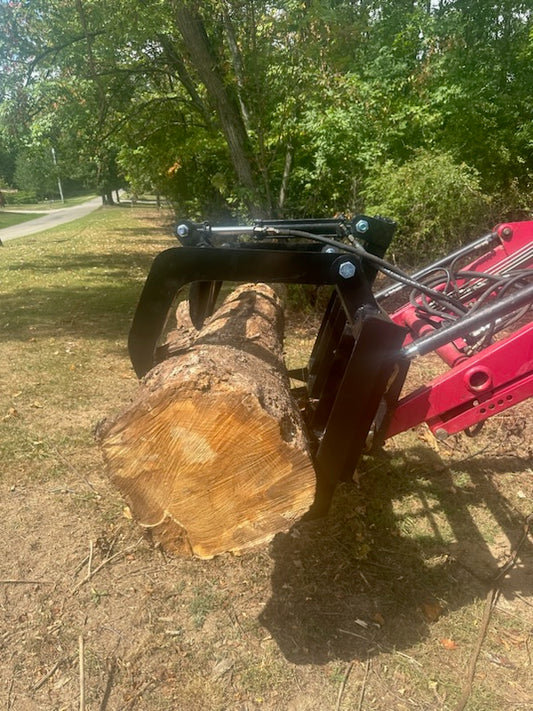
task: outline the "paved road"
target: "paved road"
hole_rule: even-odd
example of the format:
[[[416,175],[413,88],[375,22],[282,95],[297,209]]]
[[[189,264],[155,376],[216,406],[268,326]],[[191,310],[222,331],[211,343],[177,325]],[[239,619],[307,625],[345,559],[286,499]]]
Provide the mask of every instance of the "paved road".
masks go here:
[[[83,217],[103,205],[100,196],[75,206],[56,209],[50,211],[44,216],[9,227],[0,229],[0,240],[3,242],[20,237],[29,235],[55,227],[60,225]]]

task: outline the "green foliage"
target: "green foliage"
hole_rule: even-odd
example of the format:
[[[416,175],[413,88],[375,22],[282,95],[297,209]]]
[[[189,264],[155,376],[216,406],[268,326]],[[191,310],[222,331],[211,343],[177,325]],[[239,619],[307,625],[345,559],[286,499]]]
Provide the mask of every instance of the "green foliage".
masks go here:
[[[31,193],[38,198],[53,198],[58,196],[57,171],[50,148],[38,146],[34,146],[20,151],[17,156],[14,177],[14,183],[20,189]]]
[[[17,190],[19,191],[7,193],[4,195],[7,205],[27,205],[36,203],[38,200],[37,195],[34,191],[29,191]]]
[[[12,148],[11,150],[7,147],[2,146],[2,141],[0,136],[0,188],[5,188],[13,184],[13,177],[15,169],[16,153]]]
[[[489,228],[490,198],[481,191],[480,177],[476,170],[463,163],[457,164],[449,154],[419,149],[404,165],[397,165],[391,160],[386,161],[373,170],[366,183],[365,193],[367,214],[384,214],[398,222],[399,228],[390,251],[399,260],[412,264],[439,256],[451,251],[466,239],[472,237]]]
[[[532,194],[533,132],[532,11],[526,2],[386,0],[354,3],[348,0],[273,0],[218,0],[179,2],[152,0],[78,0],[71,5],[60,0],[36,0],[31,3],[0,3],[0,176],[12,185],[15,156],[53,145],[61,157],[62,176],[96,187],[105,195],[129,181],[132,191],[156,190],[169,198],[183,216],[217,219],[233,215],[316,216],[363,209],[365,199],[405,222],[403,232],[413,236],[415,250],[430,239],[454,243],[480,224],[479,209],[503,207],[510,214],[528,205],[523,196]],[[402,194],[401,186],[380,181],[383,170],[394,175],[403,170],[415,188]],[[441,195],[437,201],[423,195],[426,179],[429,191]],[[444,220],[455,211],[464,217]],[[18,180],[28,185],[30,174]],[[461,194],[458,203],[447,196]]]

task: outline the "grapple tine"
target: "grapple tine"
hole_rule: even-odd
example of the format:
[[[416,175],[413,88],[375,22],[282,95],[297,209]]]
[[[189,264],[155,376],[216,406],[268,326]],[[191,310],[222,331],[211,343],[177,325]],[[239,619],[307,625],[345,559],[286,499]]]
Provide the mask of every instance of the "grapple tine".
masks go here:
[[[221,281],[197,281],[191,283],[189,291],[189,307],[190,315],[193,325],[199,330],[203,325],[205,320],[213,314],[218,296],[223,282]]]

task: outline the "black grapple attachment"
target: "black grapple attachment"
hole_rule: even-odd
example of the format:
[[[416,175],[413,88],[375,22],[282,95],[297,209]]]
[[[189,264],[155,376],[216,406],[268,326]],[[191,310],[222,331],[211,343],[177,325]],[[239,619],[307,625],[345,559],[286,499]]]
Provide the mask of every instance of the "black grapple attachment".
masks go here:
[[[360,215],[350,220],[343,218],[318,220],[258,221],[249,226],[223,227],[187,222],[180,223],[175,230],[182,246],[168,249],[156,257],[141,295],[129,336],[129,351],[137,376],[142,377],[156,363],[156,349],[178,291],[189,284],[190,315],[197,329],[214,310],[222,282],[259,282],[293,284],[331,285],[332,293],[320,326],[307,368],[289,374],[303,384],[295,390],[305,420],[320,489],[317,500],[327,500],[338,480],[351,477],[385,393],[392,388],[398,392],[407,368],[400,351],[407,331],[391,321],[375,301],[372,290],[376,269],[374,262],[361,258],[367,253],[382,258],[394,234],[395,224],[382,218]]]

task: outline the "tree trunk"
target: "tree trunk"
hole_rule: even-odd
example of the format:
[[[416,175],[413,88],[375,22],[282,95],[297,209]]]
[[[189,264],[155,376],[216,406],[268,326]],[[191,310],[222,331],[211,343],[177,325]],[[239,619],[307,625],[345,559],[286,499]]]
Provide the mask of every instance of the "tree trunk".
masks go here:
[[[176,5],[176,23],[184,41],[189,56],[207,92],[209,98],[217,113],[229,150],[232,162],[241,186],[247,190],[247,205],[253,217],[262,217],[260,209],[250,156],[249,141],[244,122],[237,105],[225,81],[210,43],[195,2],[191,4],[179,2]]]
[[[292,145],[288,145],[286,151],[285,161],[278,201],[278,208],[279,216],[282,216],[288,189],[293,157]]]
[[[282,354],[283,314],[279,298],[267,285],[248,285],[237,289],[199,332],[192,332],[189,324],[173,333],[165,354],[173,354],[145,375],[136,400],[112,422],[102,425],[99,434],[109,474],[127,500],[135,518],[167,549],[204,558],[228,551],[238,553],[269,541],[278,531],[285,530],[308,510],[314,498],[315,478],[298,410],[292,400]]]

